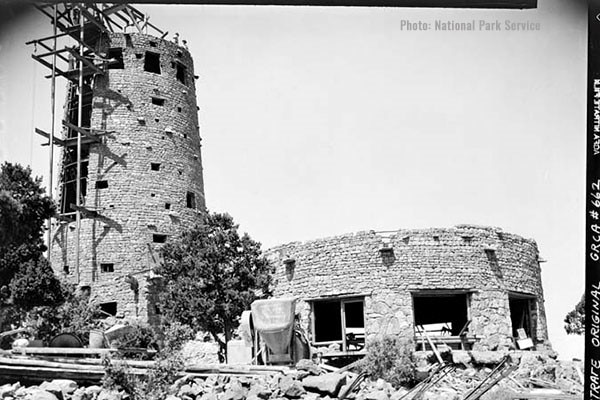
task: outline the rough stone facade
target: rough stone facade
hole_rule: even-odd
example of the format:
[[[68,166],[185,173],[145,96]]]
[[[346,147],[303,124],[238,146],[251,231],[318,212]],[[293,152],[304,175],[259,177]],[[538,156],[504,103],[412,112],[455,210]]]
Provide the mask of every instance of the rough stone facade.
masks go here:
[[[54,224],[51,261],[56,273],[91,291],[92,298],[99,303],[117,302],[117,315],[138,317],[152,321],[156,316],[153,298],[151,271],[158,261],[158,251],[163,240],[197,221],[205,207],[194,73],[192,57],[186,49],[172,42],[144,34],[111,33],[100,37],[96,44],[98,53],[110,58],[122,56],[122,64],[115,63],[102,75],[95,75],[92,81],[88,113],[90,128],[109,132],[100,143],[90,143],[86,177],[82,181],[86,188],[81,205],[96,215],[83,212],[81,220],[79,254],[79,277],[76,272],[76,221],[63,218]],[[62,185],[57,192],[61,195],[59,202],[65,203],[64,183],[66,176],[63,163]],[[76,98],[69,98],[66,105],[65,120],[69,117],[68,108],[76,105]]]
[[[445,294],[457,294],[467,299],[470,324],[467,329],[469,335],[477,338],[473,350],[497,350],[515,347],[509,299],[526,299],[530,321],[528,334],[538,348],[549,346],[542,288],[538,249],[535,241],[504,232],[498,228],[463,225],[447,229],[412,229],[383,233],[369,231],[304,242],[296,242],[269,249],[268,256],[276,267],[274,296],[294,296],[298,298],[302,324],[314,337],[313,314],[310,303],[335,299],[358,299],[364,302],[364,328],[367,341],[377,335],[390,334],[412,337],[415,333],[414,301],[419,296],[435,297]]]

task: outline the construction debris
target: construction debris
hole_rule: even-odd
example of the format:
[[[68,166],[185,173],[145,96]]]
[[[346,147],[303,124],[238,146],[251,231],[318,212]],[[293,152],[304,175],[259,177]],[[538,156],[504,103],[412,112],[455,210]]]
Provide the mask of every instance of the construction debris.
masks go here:
[[[172,386],[172,395],[168,400],[330,400],[336,397],[340,400],[435,400],[552,399],[574,400],[582,398],[582,386],[578,372],[582,362],[560,362],[546,354],[531,352],[515,352],[503,358],[501,363],[494,365],[438,363],[431,367],[427,377],[414,388],[396,388],[381,379],[373,380],[363,374],[303,360],[295,368],[276,366],[211,364],[188,364],[178,380]],[[124,392],[108,391],[98,386],[104,374],[104,367],[100,358],[67,358],[54,355],[20,355],[7,352],[0,356],[0,376],[11,383],[0,386],[0,398],[23,399],[27,398],[75,400],[124,399],[128,397]],[[125,366],[130,375],[144,376],[154,365],[155,361],[113,360],[113,364]],[[36,386],[23,387],[26,382],[36,383]]]

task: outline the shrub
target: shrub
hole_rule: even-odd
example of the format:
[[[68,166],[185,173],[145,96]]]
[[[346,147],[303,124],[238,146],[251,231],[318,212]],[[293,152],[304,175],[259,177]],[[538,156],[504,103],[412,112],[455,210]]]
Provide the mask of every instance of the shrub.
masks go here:
[[[96,304],[90,303],[87,296],[79,295],[75,295],[73,287],[67,286],[64,289],[66,301],[58,306],[43,306],[33,308],[28,314],[26,321],[26,325],[32,327],[35,336],[47,343],[54,337],[59,334],[65,332],[72,333],[78,336],[85,343],[89,342],[89,330],[100,328],[102,325],[98,318],[100,315],[99,308]]]
[[[363,372],[367,373],[372,379],[377,379],[381,378],[388,382],[397,388],[401,386],[414,386],[416,377],[415,371],[416,366],[412,349],[413,349],[412,342],[396,336],[387,335],[373,339],[367,343],[367,354],[359,364],[358,368]]]
[[[154,329],[147,324],[134,320],[132,321],[126,321],[126,325],[132,326],[132,329],[122,336],[111,341],[111,347],[122,349],[132,348],[139,349],[146,349],[157,348],[157,334]],[[120,355],[124,358],[149,359],[153,357],[145,353],[141,353],[132,351],[126,351]]]

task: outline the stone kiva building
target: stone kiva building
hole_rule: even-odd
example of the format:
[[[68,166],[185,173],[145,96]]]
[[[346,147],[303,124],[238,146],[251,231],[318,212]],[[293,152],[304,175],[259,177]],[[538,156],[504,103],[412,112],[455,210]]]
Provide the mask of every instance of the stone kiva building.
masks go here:
[[[193,61],[187,49],[173,42],[139,32],[93,32],[94,23],[86,25],[86,51],[93,48],[95,56],[110,60],[98,71],[84,69],[81,117],[78,112],[79,98],[77,81],[70,82],[65,109],[64,141],[69,143],[62,152],[58,199],[60,218],[53,224],[51,261],[56,273],[75,283],[108,313],[119,316],[138,317],[152,322],[158,312],[153,304],[153,284],[158,284],[151,271],[158,261],[158,250],[167,238],[198,220],[205,207]],[[77,153],[75,143],[78,129],[86,134],[81,140],[80,201],[77,205]],[[76,214],[79,209],[80,225],[78,229]]]
[[[313,345],[329,355],[357,354],[364,351],[365,340],[381,334],[392,334],[415,339],[416,349],[429,349],[428,342],[444,343],[453,348],[471,350],[504,350],[518,347],[519,338],[528,337],[537,349],[549,348],[541,280],[540,259],[535,241],[504,232],[497,228],[462,225],[449,229],[420,229],[389,232],[362,232],[300,243],[296,242],[270,249],[268,255],[276,267],[275,296],[293,296],[297,298],[302,322]]]

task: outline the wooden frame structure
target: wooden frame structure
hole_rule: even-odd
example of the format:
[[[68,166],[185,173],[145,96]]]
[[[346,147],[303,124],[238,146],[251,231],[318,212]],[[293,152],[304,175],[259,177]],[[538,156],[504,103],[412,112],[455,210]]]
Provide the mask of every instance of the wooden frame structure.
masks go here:
[[[83,201],[87,178],[81,167],[89,161],[83,157],[82,147],[91,144],[103,144],[103,136],[115,133],[91,128],[90,118],[84,118],[84,107],[92,108],[93,90],[93,83],[96,76],[103,75],[111,61],[106,54],[99,53],[98,46],[101,36],[113,32],[130,32],[149,33],[163,38],[168,34],[149,22],[149,17],[130,5],[119,3],[114,4],[106,3],[64,3],[34,5],[40,12],[50,18],[53,29],[52,35],[30,41],[25,44],[34,46],[33,59],[49,69],[51,73],[45,77],[51,79],[51,125],[50,133],[36,127],[35,132],[49,140],[43,144],[49,147],[49,196],[52,197],[54,160],[54,145],[63,147],[64,169],[60,182],[60,208],[57,218],[61,220],[76,221],[75,250],[75,274],[77,284],[80,279],[79,240],[82,217],[93,218],[99,216],[96,211],[87,209]],[[67,104],[71,106],[66,109],[66,120],[62,121],[64,139],[57,138],[55,132],[56,110],[56,77],[63,77],[70,83]],[[48,252],[52,251],[51,218],[48,222]],[[64,193],[75,185],[74,204]],[[38,54],[38,48],[43,50]]]

